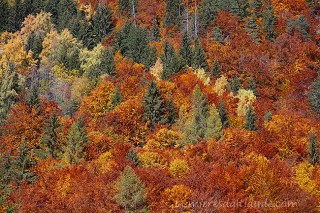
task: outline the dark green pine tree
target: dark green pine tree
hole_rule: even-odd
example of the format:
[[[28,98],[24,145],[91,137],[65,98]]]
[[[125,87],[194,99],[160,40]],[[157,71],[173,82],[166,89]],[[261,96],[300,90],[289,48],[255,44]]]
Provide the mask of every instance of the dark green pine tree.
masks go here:
[[[42,137],[42,141],[41,148],[42,149],[36,150],[35,154],[42,159],[44,159],[48,157],[57,158],[58,154],[61,150],[60,151],[60,146],[61,144],[59,140],[59,133],[61,129],[62,125],[56,113],[54,113],[51,117],[47,124],[45,126],[44,133]]]
[[[195,42],[194,55],[193,53],[192,66],[195,68],[202,68],[206,71],[208,71],[208,65],[206,61],[206,56],[204,51],[199,41],[200,40],[196,40]]]
[[[182,1],[180,0],[166,0],[166,7],[165,11],[164,24],[166,27],[170,27],[177,26],[180,24],[181,14],[181,9]]]
[[[69,132],[66,143],[63,150],[62,162],[71,165],[75,163],[77,164],[81,163],[84,159],[86,154],[85,151],[87,146],[89,142],[85,130],[84,122],[80,119],[77,122],[73,123],[69,131]]]
[[[211,68],[211,72],[210,70],[211,74],[211,76],[216,77],[214,78],[219,78],[221,75],[222,74],[220,65],[221,64],[217,61],[216,60]]]
[[[31,159],[30,154],[30,149],[27,145],[25,140],[23,140],[23,142],[19,148],[19,153],[17,157],[13,160],[12,165],[12,170],[11,168],[12,174],[11,178],[16,184],[20,185],[20,183],[25,181],[29,183],[30,183],[34,182],[37,178],[37,177],[34,172],[29,170],[35,165],[35,162]]]
[[[0,33],[6,31],[7,31],[8,24],[9,12],[10,8],[9,7],[8,0],[0,0],[0,18],[1,16],[0,23]]]
[[[92,23],[87,20],[85,20],[81,22],[79,29],[78,36],[83,42],[84,46],[91,50],[96,46],[96,36],[94,33],[94,31]]]
[[[219,113],[219,114],[222,124],[223,127],[229,127],[229,122],[227,112],[225,105],[221,102],[220,102],[218,111]]]
[[[166,41],[164,44],[163,51],[164,49],[163,55],[162,53],[161,58],[163,65],[163,69],[162,76],[161,76],[163,80],[168,80],[173,74],[178,73],[180,72],[183,67],[183,65],[182,60],[180,56],[176,54],[175,50],[173,46],[170,42]]]
[[[193,92],[192,98],[194,121],[193,126],[194,124],[194,129],[196,138],[204,138],[206,133],[207,125],[207,119],[209,115],[209,108],[206,97],[197,84]]]
[[[6,119],[8,111],[14,103],[18,101],[18,93],[20,92],[19,77],[17,73],[13,64],[9,62],[8,64],[8,68],[3,70],[3,74],[0,78],[0,123]]]
[[[318,163],[319,157],[319,151],[318,144],[315,133],[313,132],[311,132],[309,136],[309,154],[310,160],[312,165],[316,165]]]
[[[127,166],[122,173],[116,185],[118,190],[116,195],[115,198],[116,202],[124,208],[125,212],[148,212],[147,201],[147,190],[145,186],[138,176],[135,173],[133,169],[129,166]]]
[[[261,9],[263,5],[261,1],[262,0],[253,0],[249,3],[249,7],[251,12],[258,17],[260,17],[261,13]]]
[[[157,60],[157,50],[155,46],[153,44],[150,48],[150,46],[147,47],[147,51],[145,55],[144,53],[144,57],[142,61],[142,62],[145,66],[148,71],[149,71],[152,66],[155,65],[155,64]]]
[[[129,3],[132,3],[128,0],[118,0],[118,6],[120,10],[121,13],[125,15],[129,14],[131,10],[131,4]]]
[[[64,29],[69,27],[70,26],[69,22],[73,20],[77,15],[77,5],[75,1],[67,0],[58,0],[60,1],[56,2],[54,7],[56,7],[57,13],[57,24],[56,26],[59,31],[61,31]],[[49,5],[52,6],[54,5]]]
[[[311,88],[311,89],[307,96],[308,98],[308,102],[312,110],[318,114],[320,114],[320,77],[319,77],[312,83]]]
[[[229,6],[231,13],[238,15],[241,19],[244,19],[248,14],[249,3],[248,0],[228,0],[230,1],[225,1],[229,3]],[[221,0],[224,1],[226,0]]]
[[[99,43],[104,41],[109,34],[110,33],[111,33],[114,27],[111,11],[109,7],[99,6],[95,12],[95,13],[92,20],[93,31],[95,40],[95,45]]]
[[[6,206],[7,208],[5,212],[8,213],[13,213],[14,211],[13,205],[6,205],[9,203],[8,201],[10,197],[11,187],[10,181],[11,177],[11,160],[9,156],[4,156],[0,155],[0,205],[1,207]]]
[[[244,124],[245,129],[252,131],[258,130],[257,129],[255,125],[256,117],[253,107],[250,105],[247,110],[246,112],[245,119],[245,126]]]
[[[304,15],[300,15],[296,21],[296,24],[298,27],[299,32],[303,35],[304,39],[309,38],[310,36],[309,31],[308,33],[309,29],[309,25],[307,21],[307,20]]]
[[[219,11],[219,7],[217,7],[217,1],[207,0],[203,0],[200,6],[200,14],[199,19],[200,17],[200,22],[202,26],[204,29],[208,29],[208,28],[213,22]]]
[[[249,36],[250,35],[256,42],[260,42],[261,41],[259,37],[259,29],[256,23],[256,21],[253,17],[249,17],[247,21],[245,29]]]
[[[267,111],[264,115],[263,119],[266,121],[268,121],[272,120],[272,113],[269,111]]]
[[[153,41],[160,41],[161,36],[160,35],[159,23],[157,19],[154,19],[150,34],[150,40]]]
[[[258,95],[257,90],[257,86],[253,77],[250,77],[249,81],[249,85],[248,89],[252,91],[257,98]]]
[[[143,104],[144,108],[144,112],[143,116],[146,122],[148,122],[149,127],[152,131],[154,129],[156,124],[164,124],[168,122],[168,118],[165,112],[165,104],[163,98],[162,98],[159,90],[156,85],[156,83],[152,81],[145,96],[144,97]]]
[[[187,32],[186,32],[183,37],[182,42],[179,53],[182,58],[184,65],[191,66],[192,62],[193,53],[191,47],[191,41]]]
[[[262,22],[262,28],[266,35],[266,38],[271,41],[274,39],[275,35],[275,21],[274,10],[272,5],[269,5],[271,6],[267,6],[263,11]]]
[[[39,60],[39,56],[42,51],[43,47],[42,48],[42,44],[44,37],[40,34],[36,34],[33,32],[28,36],[27,41],[24,47],[25,52],[32,51],[33,58]]]
[[[239,90],[241,87],[241,83],[237,75],[236,75],[229,84],[230,89],[234,95],[235,94],[239,91]]]
[[[38,109],[39,110],[40,110],[41,104],[39,97],[39,89],[38,85],[34,85],[28,92],[26,95],[26,99],[27,99],[26,101],[28,104],[30,108],[33,108],[34,107]]]
[[[225,38],[225,37],[222,30],[218,27],[214,27],[213,31],[212,32],[212,36],[213,40],[219,42],[219,43],[223,43]]]
[[[135,148],[133,147],[131,147],[129,151],[127,156],[127,160],[131,161],[133,162],[135,166],[139,166],[140,165],[140,161],[138,156],[135,151]]]
[[[121,92],[119,87],[116,87],[115,92],[112,98],[112,103],[113,107],[115,107],[119,105],[122,101],[122,99]]]
[[[167,111],[168,115],[168,121],[169,127],[170,129],[175,122],[176,120],[176,113],[177,113],[173,100],[172,96],[167,103],[166,106]]]

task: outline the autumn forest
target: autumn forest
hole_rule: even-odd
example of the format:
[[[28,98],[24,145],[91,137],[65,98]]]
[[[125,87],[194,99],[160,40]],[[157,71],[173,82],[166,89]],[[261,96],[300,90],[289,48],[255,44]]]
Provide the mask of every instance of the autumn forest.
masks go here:
[[[186,213],[237,212],[320,212],[320,2],[313,0],[0,0],[0,212],[106,212],[149,213],[182,212]]]

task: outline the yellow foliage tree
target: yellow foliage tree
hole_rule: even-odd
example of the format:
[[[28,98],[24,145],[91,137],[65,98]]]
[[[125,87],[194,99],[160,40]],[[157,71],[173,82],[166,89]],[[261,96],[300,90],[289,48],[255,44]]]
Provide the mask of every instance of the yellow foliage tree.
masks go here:
[[[171,162],[169,168],[171,176],[176,177],[182,177],[188,173],[189,169],[188,163],[185,160],[181,159],[176,159]]]
[[[139,153],[138,156],[142,166],[146,168],[154,167],[157,168],[162,168],[166,167],[166,163],[165,159],[162,158],[158,153],[154,152],[142,152],[144,153]]]
[[[238,95],[236,97],[239,99],[237,111],[238,116],[245,116],[246,113],[248,108],[251,104],[251,107],[256,99],[256,97],[253,92],[254,91],[249,90],[241,89],[238,91]]]
[[[223,94],[226,90],[226,86],[228,85],[228,82],[226,77],[222,75],[221,77],[217,79],[215,83],[214,90],[219,96],[222,96]]]
[[[164,204],[170,208],[170,209],[179,210],[177,209],[181,210],[181,208],[187,208],[183,210],[187,211],[189,206],[190,207],[189,203],[191,198],[192,190],[186,186],[184,185],[175,185],[170,189],[166,189],[163,194],[164,200]]]

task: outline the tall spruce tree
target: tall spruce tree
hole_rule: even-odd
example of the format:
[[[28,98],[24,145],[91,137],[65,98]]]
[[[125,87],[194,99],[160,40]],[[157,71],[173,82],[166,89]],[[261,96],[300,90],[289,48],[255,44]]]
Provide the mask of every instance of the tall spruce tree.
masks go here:
[[[20,92],[19,77],[17,73],[13,64],[9,62],[3,66],[6,66],[4,67],[2,76],[0,76],[0,123],[4,120],[6,119],[8,111],[15,102],[18,101],[18,93]]]
[[[218,110],[219,114],[222,124],[223,127],[229,127],[229,122],[226,108],[223,102],[220,102]]]
[[[309,92],[307,96],[308,98],[308,102],[312,110],[318,114],[320,114],[320,77],[317,77],[313,83],[312,83],[310,92]]]
[[[102,6],[98,6],[92,19],[93,30],[95,41],[95,45],[99,43],[104,41],[109,33],[111,33],[114,27],[111,11],[109,7]]]
[[[196,40],[195,42],[194,55],[193,53],[192,66],[195,68],[201,68],[205,70],[206,71],[208,71],[208,65],[206,61],[206,56],[204,51],[199,41],[200,40]]]
[[[83,122],[80,118],[77,122],[73,123],[69,131],[66,143],[63,150],[62,162],[68,165],[74,164],[74,163],[78,164],[82,162],[84,159],[86,154],[85,151],[88,144],[89,143],[88,138],[85,131],[85,127]]]
[[[138,176],[136,175],[134,171],[131,167],[127,166],[122,173],[116,185],[118,190],[118,191],[115,197],[116,202],[122,206],[125,210],[127,212],[143,212],[147,211],[147,191],[145,186]]]
[[[49,121],[45,126],[44,133],[42,137],[42,140],[41,149],[36,150],[35,153],[40,158],[44,159],[48,157],[57,158],[58,154],[60,150],[61,141],[59,141],[59,130],[60,132],[62,126],[56,113],[54,113],[51,117]]]
[[[176,73],[179,73],[183,67],[182,59],[181,59],[180,55],[176,54],[175,50],[173,46],[170,42],[166,41],[164,44],[163,51],[163,55],[162,53],[161,58],[163,65],[162,79],[165,80],[169,79],[171,76],[172,75]]]
[[[221,75],[222,74],[220,64],[218,61],[215,61],[212,67],[210,72],[211,76],[216,77],[214,78],[219,78]]]
[[[187,32],[186,32],[183,37],[182,42],[179,53],[182,58],[184,65],[191,66],[192,62],[193,53],[191,47],[191,41]]]
[[[131,147],[129,151],[127,156],[127,160],[131,161],[133,162],[135,166],[139,166],[140,162],[138,155],[137,155],[134,147]]]
[[[43,35],[32,32],[29,36],[28,35],[27,41],[24,47],[25,52],[32,51],[33,58],[39,60],[39,56],[42,51],[43,47],[42,48],[42,43],[44,38]]]
[[[112,98],[112,103],[113,107],[115,107],[119,105],[122,101],[122,99],[121,92],[119,87],[116,87],[115,92]]]
[[[245,129],[252,131],[258,130],[257,129],[255,125],[256,117],[253,107],[250,105],[247,110],[245,116],[245,126],[244,124]]]
[[[9,16],[9,12],[10,8],[9,7],[8,0],[0,0],[0,18],[1,16],[0,23],[0,33],[6,31],[7,31],[8,20]]]
[[[60,0],[57,2],[55,2],[55,6],[51,5],[50,6],[56,7],[57,13],[57,25],[56,25],[58,30],[61,31],[64,29],[69,27],[70,26],[69,22],[75,18],[77,14],[77,4],[75,1],[69,0]]]
[[[193,110],[194,117],[194,121],[193,126],[194,124],[195,133],[197,138],[204,138],[207,128],[207,120],[209,113],[209,107],[206,98],[205,94],[203,93],[198,85],[195,86],[192,96]]]
[[[163,98],[162,98],[159,90],[157,87],[156,83],[152,81],[148,89],[143,101],[144,112],[143,116],[145,120],[146,122],[147,120],[150,129],[152,130],[154,129],[156,124],[164,124],[168,122],[168,118],[165,112],[165,104]]]
[[[266,35],[266,38],[271,41],[274,39],[275,35],[275,19],[274,10],[272,5],[265,7],[264,11],[263,9],[262,24],[262,28]]]
[[[256,42],[260,42],[261,41],[259,37],[259,29],[256,23],[256,21],[254,17],[249,17],[247,21],[245,29],[249,36],[250,35]]]
[[[218,27],[214,27],[213,31],[212,32],[212,38],[215,42],[216,41],[220,43],[223,43],[225,38],[225,37],[222,30]]]
[[[167,27],[169,27],[178,26],[180,22],[181,16],[181,9],[182,1],[180,0],[166,0],[166,5],[164,21],[164,25]]]
[[[166,106],[166,107],[168,114],[168,118],[169,128],[171,128],[171,126],[175,123],[176,119],[176,112],[177,114],[173,100],[172,96],[167,103]]]
[[[217,1],[213,0],[203,0],[200,6],[200,22],[203,28],[206,29],[213,23],[214,19],[217,15],[219,11],[219,8],[217,4]]]
[[[241,83],[237,75],[236,75],[229,84],[230,89],[234,95],[235,94],[239,91],[239,90],[241,87]]]
[[[257,86],[255,82],[253,77],[250,77],[249,81],[249,85],[248,89],[252,91],[257,98],[258,95],[257,90]]]
[[[153,41],[160,41],[160,29],[159,29],[160,27],[157,19],[154,19],[150,34],[150,40]]]
[[[312,165],[316,165],[318,163],[319,157],[319,151],[318,142],[316,136],[314,132],[311,132],[309,136],[309,154],[310,160]]]

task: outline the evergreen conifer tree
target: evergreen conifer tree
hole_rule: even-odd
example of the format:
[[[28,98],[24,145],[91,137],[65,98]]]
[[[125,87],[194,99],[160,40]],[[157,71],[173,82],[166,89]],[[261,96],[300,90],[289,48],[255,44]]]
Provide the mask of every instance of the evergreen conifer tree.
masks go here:
[[[213,40],[219,42],[219,43],[223,43],[225,38],[225,37],[222,31],[219,27],[214,27],[213,31],[212,32],[212,36]]]
[[[117,203],[124,207],[125,211],[128,212],[139,212],[139,211],[143,212],[147,210],[147,191],[145,186],[138,176],[136,175],[134,171],[131,167],[127,166],[124,170],[120,177],[118,182],[117,183],[117,187],[118,191],[114,199],[118,202]]]
[[[222,124],[223,127],[229,127],[229,122],[227,114],[227,111],[224,104],[221,102],[220,102],[218,110],[219,114]]]
[[[182,2],[181,0],[166,0],[166,5],[164,21],[164,25],[167,27],[169,27],[178,26],[180,21],[181,15],[180,10]]]
[[[136,153],[134,148],[132,148],[134,147],[130,148],[130,150],[129,150],[127,158],[128,160],[133,162],[135,166],[139,166],[140,162],[138,155]]]
[[[154,19],[150,34],[151,34],[150,36],[150,40],[153,41],[160,41],[160,36],[161,38],[160,33],[159,24],[157,20],[158,19]]]
[[[195,133],[197,138],[204,138],[205,136],[206,131],[207,127],[207,120],[209,111],[208,104],[206,98],[206,97],[201,91],[199,86],[197,84],[194,90],[192,96],[193,104],[194,124]]]
[[[189,36],[186,31],[183,37],[182,43],[179,52],[185,65],[190,66],[191,66],[192,62],[192,55],[191,42],[189,38]]]
[[[308,102],[312,110],[317,113],[320,114],[320,77],[319,77],[312,83],[311,88],[311,89],[307,96],[308,98]]]
[[[79,164],[80,163],[84,160],[86,147],[88,144],[88,138],[85,132],[85,127],[83,122],[80,118],[77,122],[73,123],[69,131],[68,137],[67,138],[66,145],[64,148],[64,153],[62,157],[62,162],[63,162],[70,165],[75,163]]]
[[[239,90],[241,87],[241,83],[237,75],[236,75],[229,84],[230,88],[230,89],[234,95],[235,94],[239,91]]]
[[[215,61],[211,69],[211,76],[216,77],[214,78],[219,78],[221,76],[222,72],[221,73],[220,63],[216,61]]]
[[[246,112],[245,119],[245,129],[252,131],[253,131],[257,130],[255,125],[256,117],[253,107],[250,105],[247,110]]]
[[[168,117],[169,128],[175,123],[176,117],[176,112],[177,114],[174,104],[172,96],[167,103],[167,107]]]
[[[19,77],[15,70],[15,68],[13,64],[9,62],[4,66],[6,66],[3,72],[2,76],[0,76],[0,124],[7,116],[7,114],[11,106],[17,101],[18,101],[18,94],[20,91],[19,81]]]
[[[95,44],[94,46],[99,43],[104,41],[105,40],[107,35],[113,30],[114,26],[113,22],[112,17],[111,11],[109,7],[102,6],[98,6],[98,7],[92,20],[93,32],[95,40],[94,42]]]
[[[311,160],[311,164],[314,165],[316,165],[318,163],[319,157],[319,152],[318,143],[316,138],[316,134],[315,136],[314,132],[310,132],[312,133],[309,136],[309,156]]]
[[[121,92],[119,87],[116,87],[114,97],[113,95],[112,101],[112,105],[115,107],[119,105],[122,101],[122,99]]]
[[[42,140],[41,149],[37,150],[35,154],[39,157],[43,159],[47,158],[48,157],[57,158],[59,150],[60,141],[59,140],[59,132],[61,128],[62,125],[59,120],[58,116],[54,113],[51,117],[49,121],[46,125],[44,131],[44,135],[42,136]]]
[[[161,54],[161,58],[163,65],[162,79],[165,80],[169,79],[170,76],[176,73],[180,72],[180,71],[183,67],[183,65],[181,57],[178,55],[176,53],[173,46],[170,42],[166,41],[164,44],[164,51],[162,55]]]
[[[262,28],[263,30],[266,34],[266,38],[271,41],[273,40],[275,36],[275,31],[274,33],[275,27],[275,21],[274,10],[272,5],[269,5],[271,6],[267,6],[263,11],[262,22]]]
[[[248,89],[252,91],[256,97],[258,96],[257,91],[257,86],[255,82],[253,77],[250,77],[249,82],[249,88]]]
[[[143,116],[148,123],[149,121],[149,127],[152,131],[157,123],[162,124],[168,123],[168,119],[165,113],[165,104],[163,98],[162,98],[159,90],[156,85],[156,83],[152,81],[144,98],[143,103],[144,108],[144,112]]]
[[[204,51],[199,41],[200,40],[196,40],[195,42],[195,46],[194,51],[192,65],[195,68],[202,68],[206,71],[208,71],[208,65],[206,61],[206,56]]]
[[[247,21],[245,29],[246,31],[252,38],[253,39],[257,42],[260,42],[259,33],[259,29],[256,23],[256,21],[253,17],[249,17]]]

